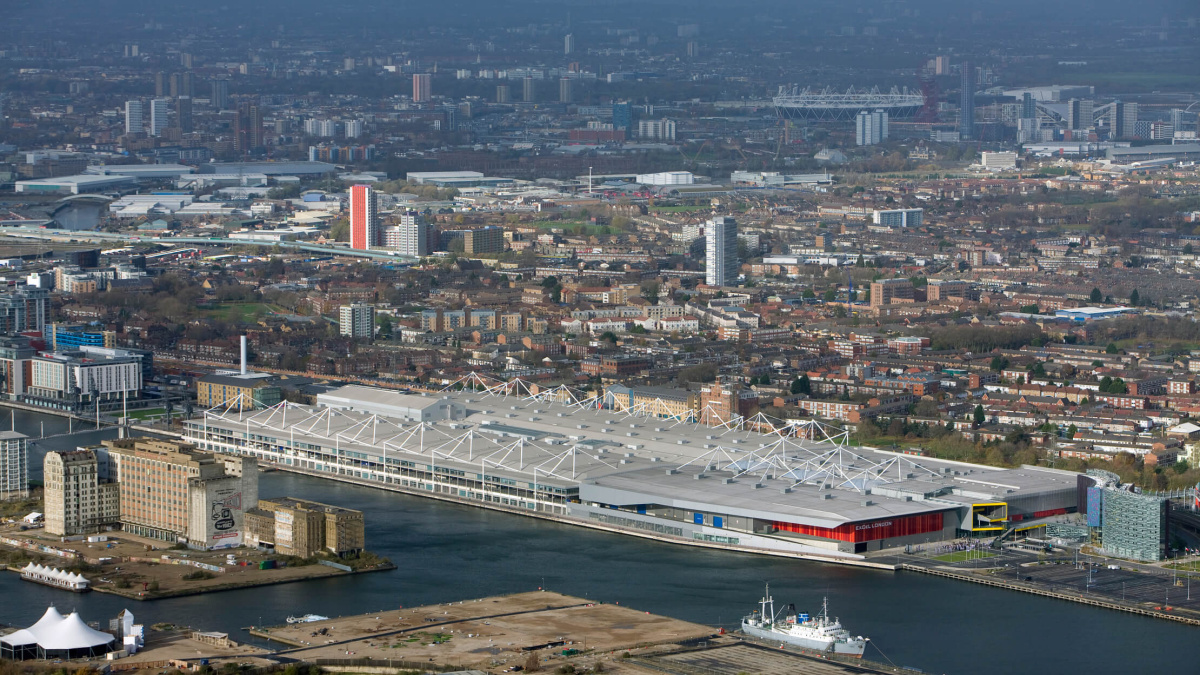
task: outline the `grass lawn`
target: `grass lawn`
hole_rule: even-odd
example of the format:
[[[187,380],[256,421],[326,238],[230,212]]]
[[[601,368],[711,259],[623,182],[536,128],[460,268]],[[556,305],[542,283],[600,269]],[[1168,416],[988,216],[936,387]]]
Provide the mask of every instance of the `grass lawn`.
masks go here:
[[[1136,349],[1139,344],[1148,346],[1153,353],[1165,353],[1169,352],[1184,353],[1200,348],[1200,344],[1193,341],[1178,339],[1164,338],[1144,339],[1131,338],[1116,341],[1117,348],[1127,350]]]
[[[155,416],[160,416],[165,415],[165,408],[160,407],[158,408],[154,408],[142,409],[130,411],[128,417],[135,419],[143,420]]]
[[[987,551],[979,550],[973,551],[956,551],[943,555],[934,557],[935,560],[953,563],[994,557],[996,554]]]
[[[252,323],[257,315],[270,313],[275,309],[268,304],[251,302],[249,303],[221,303],[210,309],[204,310],[205,314],[211,318],[236,323]]]
[[[1163,566],[1166,568],[1182,571],[1200,572],[1200,559],[1191,561],[1176,563],[1171,563]]]
[[[565,233],[569,235],[575,235],[579,234],[590,235],[598,235],[611,234],[614,232],[609,226],[592,224],[579,221],[536,221],[531,224],[535,227],[548,230],[557,229],[561,229]]]

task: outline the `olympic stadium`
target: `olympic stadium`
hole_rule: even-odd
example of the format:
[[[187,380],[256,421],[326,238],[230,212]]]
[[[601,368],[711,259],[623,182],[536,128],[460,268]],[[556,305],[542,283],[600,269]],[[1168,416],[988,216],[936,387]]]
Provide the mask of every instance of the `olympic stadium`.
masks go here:
[[[841,93],[828,88],[819,91],[795,88],[789,90],[782,88],[772,101],[779,115],[786,118],[825,121],[850,121],[861,111],[885,110],[891,119],[902,119],[914,117],[926,103],[922,93],[893,87],[889,92],[882,92],[877,88],[866,90],[852,87]]]

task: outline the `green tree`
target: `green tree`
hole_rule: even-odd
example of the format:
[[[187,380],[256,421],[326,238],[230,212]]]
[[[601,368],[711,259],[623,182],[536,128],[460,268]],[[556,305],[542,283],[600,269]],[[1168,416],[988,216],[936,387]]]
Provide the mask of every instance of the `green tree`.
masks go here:
[[[350,224],[348,220],[343,218],[333,222],[330,228],[330,236],[334,241],[343,242],[348,242],[350,239]]]
[[[657,304],[660,296],[660,284],[656,282],[648,281],[641,284],[640,291],[643,298],[652,305]]]
[[[1091,292],[1090,297],[1090,303],[1097,304],[1102,302],[1103,297],[1102,293],[1098,287],[1094,287]]]
[[[812,395],[812,390],[811,383],[806,373],[804,374],[797,379],[799,389],[798,393],[806,395]]]
[[[615,345],[618,339],[615,333],[611,331],[605,331],[600,336],[601,340],[607,341]]]
[[[1077,425],[1071,424],[1068,428],[1066,434],[1066,439],[1073,439],[1078,432]]]
[[[830,303],[836,301],[836,291],[831,288],[825,291],[823,298],[824,302]]]
[[[995,372],[999,372],[1005,369],[1010,364],[1009,360],[1005,357],[998,355],[993,357],[990,364],[990,369]]]
[[[1119,348],[1115,343],[1111,342],[1105,347],[1105,352],[1112,355],[1119,354]],[[1098,364],[1101,362],[1095,362]]]
[[[759,383],[762,385],[767,385],[771,384],[771,380],[769,374],[770,373],[764,373],[759,379]]]
[[[1024,313],[1033,314],[1040,314],[1039,308],[1037,304],[1030,304],[1020,307],[1020,312]]]
[[[1104,375],[1101,379],[1099,383],[1099,391],[1104,392],[1109,392],[1109,388],[1111,387],[1113,380],[1110,376]]]
[[[1140,305],[1140,295],[1137,289],[1134,289],[1129,296],[1129,301],[1130,305],[1135,307]]]
[[[986,414],[982,405],[978,404],[975,408],[973,414],[973,421],[976,427],[983,425],[986,419]]]
[[[551,275],[546,277],[541,283],[541,287],[548,289],[552,288],[558,284],[558,280],[555,276]]]
[[[798,395],[802,393],[802,383],[799,377],[792,381],[790,388],[790,393],[793,395]]]
[[[387,314],[376,314],[376,323],[380,330],[380,336],[386,338],[390,338],[393,330],[393,323],[392,316]]]

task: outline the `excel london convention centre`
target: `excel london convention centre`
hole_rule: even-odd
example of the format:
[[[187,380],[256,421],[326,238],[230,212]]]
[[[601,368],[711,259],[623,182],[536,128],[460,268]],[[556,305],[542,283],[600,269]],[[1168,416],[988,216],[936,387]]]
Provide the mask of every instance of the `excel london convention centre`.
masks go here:
[[[351,385],[318,396],[314,407],[285,402],[262,410],[212,409],[185,424],[185,436],[205,450],[249,455],[280,468],[352,482],[628,531],[678,542],[713,542],[750,551],[853,560],[870,551],[969,535],[999,534],[1015,522],[1075,511],[1077,507],[1077,474],[1038,467],[1002,469],[850,446],[845,431],[816,422],[773,423],[764,417],[707,420],[712,424],[603,408],[602,399],[581,397],[563,387],[514,396],[511,389],[415,394]]]

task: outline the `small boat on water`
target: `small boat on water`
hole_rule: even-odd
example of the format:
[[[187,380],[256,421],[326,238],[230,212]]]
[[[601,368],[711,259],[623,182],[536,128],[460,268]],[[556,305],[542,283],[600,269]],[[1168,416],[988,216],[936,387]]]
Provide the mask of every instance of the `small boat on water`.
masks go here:
[[[293,616],[289,616],[286,620],[288,624],[308,623],[327,620],[329,619],[329,617],[313,614],[307,614],[299,617]]]
[[[821,612],[814,616],[796,611],[794,605],[789,604],[782,617],[777,616],[768,586],[760,603],[761,607],[743,619],[741,628],[746,634],[772,641],[780,641],[808,649],[852,656],[862,658],[868,638],[853,636],[840,624],[838,619],[828,617],[827,598],[823,600]]]

